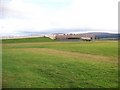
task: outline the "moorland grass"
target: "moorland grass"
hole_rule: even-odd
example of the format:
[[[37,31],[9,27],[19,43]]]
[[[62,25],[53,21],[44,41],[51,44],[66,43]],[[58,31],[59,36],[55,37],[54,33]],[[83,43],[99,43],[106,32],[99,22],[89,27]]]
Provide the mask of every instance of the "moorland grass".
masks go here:
[[[11,39],[7,40],[9,39],[4,39],[3,38],[2,43],[22,43],[35,42],[52,42],[56,40],[53,40],[47,37],[35,37],[33,38],[21,38]]]
[[[104,41],[84,42],[41,42],[43,41],[37,42],[39,41],[33,42],[27,41],[27,43],[21,41],[21,43],[15,43],[16,41],[13,43],[8,40],[4,44],[4,40],[3,43],[3,87],[6,88],[26,88],[24,87],[31,88],[114,88],[118,87],[118,46],[117,41],[113,42],[114,41]]]

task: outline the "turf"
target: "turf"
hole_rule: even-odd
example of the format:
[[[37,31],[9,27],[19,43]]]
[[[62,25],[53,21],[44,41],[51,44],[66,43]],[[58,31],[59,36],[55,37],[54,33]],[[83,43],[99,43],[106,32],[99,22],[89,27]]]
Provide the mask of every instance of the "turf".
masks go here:
[[[10,40],[6,39],[2,40],[3,43],[22,43],[35,42],[52,42],[56,40],[53,40],[47,37],[35,37],[33,38],[21,38],[23,39],[20,38],[16,39],[18,38],[14,39],[8,39]]]
[[[37,41],[29,42],[31,41],[23,42],[25,41],[21,39],[21,43],[20,41],[19,44],[17,40],[11,41],[7,40],[3,42],[3,88],[33,88],[114,88],[118,87],[118,42],[116,41],[104,41],[84,42],[59,42],[53,41],[47,42]]]

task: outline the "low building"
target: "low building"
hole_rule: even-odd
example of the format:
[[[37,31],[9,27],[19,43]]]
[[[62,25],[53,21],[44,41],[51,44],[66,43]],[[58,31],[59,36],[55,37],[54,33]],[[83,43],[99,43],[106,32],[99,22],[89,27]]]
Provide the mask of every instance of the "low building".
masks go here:
[[[95,39],[95,35],[91,34],[53,34],[48,37],[52,39],[63,40],[71,40],[69,39],[77,40],[75,39],[81,40],[90,41]]]

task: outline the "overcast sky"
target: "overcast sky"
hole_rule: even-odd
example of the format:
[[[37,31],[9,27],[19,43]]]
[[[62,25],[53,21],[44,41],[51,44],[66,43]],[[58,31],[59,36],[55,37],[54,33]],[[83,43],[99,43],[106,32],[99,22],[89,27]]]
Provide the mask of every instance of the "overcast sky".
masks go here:
[[[34,31],[46,32],[54,29],[56,30],[65,29],[69,31],[69,29],[73,29],[73,33],[75,28],[76,30],[83,29],[91,30],[98,32],[104,31],[107,32],[114,32],[114,33],[118,32],[118,1],[120,0],[0,0],[0,33],[6,34],[13,33],[23,31],[31,31],[36,32]]]

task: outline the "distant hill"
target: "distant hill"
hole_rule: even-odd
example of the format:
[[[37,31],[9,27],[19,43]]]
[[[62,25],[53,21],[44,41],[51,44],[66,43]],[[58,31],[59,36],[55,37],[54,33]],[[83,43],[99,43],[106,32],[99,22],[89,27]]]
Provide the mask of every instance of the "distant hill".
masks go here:
[[[91,32],[87,34],[94,34],[96,37],[96,39],[104,39],[102,38],[106,39],[104,38],[109,39],[111,39],[109,38],[114,39],[120,39],[120,34],[107,33],[101,32]]]

